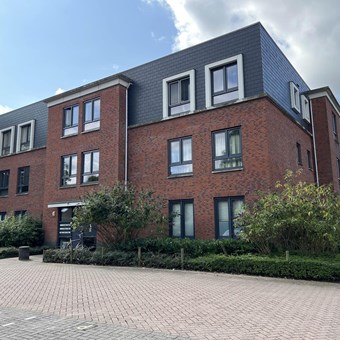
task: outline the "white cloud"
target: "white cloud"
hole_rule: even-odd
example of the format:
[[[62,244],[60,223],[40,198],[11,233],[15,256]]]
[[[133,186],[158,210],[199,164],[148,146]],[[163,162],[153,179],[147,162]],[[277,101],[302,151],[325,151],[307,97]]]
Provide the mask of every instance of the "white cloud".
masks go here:
[[[11,111],[14,110],[6,105],[0,105],[0,115]]]
[[[340,11],[340,2],[336,0],[321,1],[317,0],[288,0],[284,1],[262,0],[168,0],[144,0],[149,4],[156,2],[167,8],[171,11],[177,32],[177,36],[174,41],[173,50],[179,50],[256,22],[261,22],[294,66],[311,88],[330,86],[335,95],[340,99],[340,68],[337,64],[340,47],[339,41],[340,33],[340,21],[337,16]]]
[[[118,71],[120,67],[119,65],[115,64],[114,65],[113,63],[112,68],[114,71]]]
[[[151,32],[151,36],[153,40],[157,42],[161,42],[161,41],[165,40],[165,36],[159,36],[159,37],[153,32]]]
[[[55,91],[55,95],[61,94],[61,93],[65,92],[65,90],[61,88],[59,88]]]

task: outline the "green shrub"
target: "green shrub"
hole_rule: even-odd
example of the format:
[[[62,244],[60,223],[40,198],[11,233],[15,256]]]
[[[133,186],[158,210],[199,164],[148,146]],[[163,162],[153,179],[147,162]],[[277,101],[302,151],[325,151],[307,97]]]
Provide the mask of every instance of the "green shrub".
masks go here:
[[[238,255],[251,253],[255,253],[255,248],[251,243],[240,240],[231,239],[217,240],[196,240],[188,239],[166,238],[146,238],[144,239],[138,239],[123,243],[113,245],[113,249],[124,251],[137,251],[138,247],[142,247],[142,252],[151,252],[157,254],[169,254],[171,255],[180,253],[181,248],[184,248],[185,256],[190,257],[196,257],[208,254],[219,254]]]
[[[240,226],[244,226],[241,236],[246,240],[255,244],[258,251],[263,254],[269,254],[276,251],[298,251],[304,254],[311,254],[334,253],[338,252],[340,243],[340,197],[336,196],[331,187],[327,186],[322,186],[318,187],[313,184],[308,184],[301,181],[294,185],[293,172],[287,172],[284,184],[278,182],[276,186],[278,192],[260,194],[259,200],[251,206],[246,206],[243,214],[237,219],[236,223]]]
[[[11,247],[28,246],[32,247],[39,246],[43,243],[43,230],[41,221],[37,220],[30,216],[24,216],[20,218],[12,216],[10,216],[0,223],[0,247]]]

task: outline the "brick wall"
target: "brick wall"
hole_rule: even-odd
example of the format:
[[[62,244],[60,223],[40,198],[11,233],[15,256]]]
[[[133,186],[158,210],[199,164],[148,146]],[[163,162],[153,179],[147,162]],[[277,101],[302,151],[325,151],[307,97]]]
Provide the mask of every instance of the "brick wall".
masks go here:
[[[38,218],[42,218],[44,186],[43,186],[45,174],[45,163],[46,149],[42,148],[5,157],[1,157],[0,170],[10,170],[9,187],[8,197],[0,197],[0,211],[8,214],[18,210],[25,210],[30,214]],[[29,190],[27,194],[17,194],[17,189],[18,167],[30,166],[29,181]]]
[[[124,179],[124,154],[125,132],[125,88],[119,85],[113,87],[54,106],[49,109],[49,115],[46,165],[47,173],[45,184],[44,209],[44,222],[46,238],[46,243],[55,243],[57,236],[58,216],[57,209],[53,208],[47,208],[48,204],[54,202],[61,202],[77,200],[86,193],[93,190],[98,190],[100,185],[112,186],[116,181],[120,181]],[[99,161],[100,166],[99,173],[99,184],[81,184],[82,156],[83,151],[100,150]],[[101,112],[100,129],[95,131],[87,132],[81,132],[84,112],[84,101],[100,97],[101,103]],[[61,173],[61,157],[69,154],[77,154],[77,184],[72,187],[60,187]],[[79,129],[78,134],[74,136],[62,137],[63,115],[63,109],[75,104],[79,104]]]
[[[295,147],[298,140],[301,144],[302,150],[311,149],[311,139],[304,131],[284,115],[267,98],[263,98],[234,105],[214,109],[136,128],[130,128],[129,133],[129,180],[139,187],[151,189],[167,200],[182,199],[194,199],[195,231],[195,237],[201,239],[211,239],[215,237],[214,202],[214,197],[237,196],[245,196],[246,201],[253,199],[255,190],[266,190],[273,187],[276,180],[281,178],[287,168],[297,169]],[[242,132],[243,170],[216,173],[212,172],[212,132],[217,130],[241,126]],[[188,177],[168,178],[168,157],[167,144],[170,139],[192,135],[193,155],[193,175]],[[314,174],[310,171],[305,171],[301,178],[310,182],[314,182]]]
[[[332,123],[332,112],[336,113],[327,97],[312,99],[312,105],[315,129],[317,158],[318,162],[319,178],[320,184],[332,184],[336,192],[340,193],[337,164],[336,163],[336,158],[340,158],[340,151],[339,147],[340,135],[339,137],[340,120],[338,115],[336,115],[338,131],[338,136],[336,137],[333,132]]]

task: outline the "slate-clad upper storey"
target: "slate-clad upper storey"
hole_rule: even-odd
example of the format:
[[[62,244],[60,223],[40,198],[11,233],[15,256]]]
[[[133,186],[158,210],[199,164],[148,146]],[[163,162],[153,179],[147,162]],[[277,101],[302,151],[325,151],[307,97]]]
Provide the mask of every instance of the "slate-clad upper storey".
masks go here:
[[[301,77],[264,28],[261,26],[261,37],[263,73],[264,92],[272,98],[287,112],[302,125],[307,124],[303,121],[301,112],[297,113],[292,110],[290,103],[290,81],[294,82],[298,87],[301,95],[302,94],[310,89]]]
[[[205,94],[205,74],[204,70],[206,65],[242,54],[243,62],[244,98],[267,94],[294,119],[304,126],[309,126],[302,118],[302,114],[296,112],[291,108],[290,87],[290,81],[297,85],[301,95],[310,89],[260,23],[252,25],[167,56],[124,72],[122,73],[132,80],[133,85],[129,88],[129,125],[142,124],[158,121],[163,118],[162,111],[162,80],[191,70],[195,71],[195,90],[196,110],[206,109]]]
[[[212,63],[241,54],[243,55],[243,66],[245,97],[249,97],[263,93],[262,67],[261,54],[261,46],[260,31],[262,26],[258,23],[189,48],[126,71],[122,73],[130,78],[133,84],[129,90],[129,125],[148,123],[154,121],[158,121],[162,119],[162,80],[169,77],[194,69],[196,81],[196,110],[200,110],[205,109],[206,105],[205,100],[205,65]]]
[[[0,116],[0,130],[9,128],[13,126],[16,128],[15,131],[16,137],[18,132],[18,125],[27,122],[34,120],[35,122],[35,126],[34,141],[33,148],[37,148],[41,147],[46,146],[47,135],[48,113],[47,105],[42,101],[40,101],[18,109],[11,111]]]

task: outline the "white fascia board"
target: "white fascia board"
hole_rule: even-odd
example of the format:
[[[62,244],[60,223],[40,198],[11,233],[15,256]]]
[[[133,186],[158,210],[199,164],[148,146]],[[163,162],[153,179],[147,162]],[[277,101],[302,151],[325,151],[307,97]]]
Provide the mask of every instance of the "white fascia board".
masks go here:
[[[79,201],[77,202],[64,202],[52,203],[48,204],[47,208],[51,208],[68,207],[72,207],[79,206],[83,205],[83,202]]]
[[[91,94],[104,89],[118,85],[121,85],[127,88],[129,87],[130,83],[124,80],[120,79],[115,79],[108,82],[94,86],[66,96],[55,100],[48,103],[47,106],[50,107],[69,101],[77,98]]]

